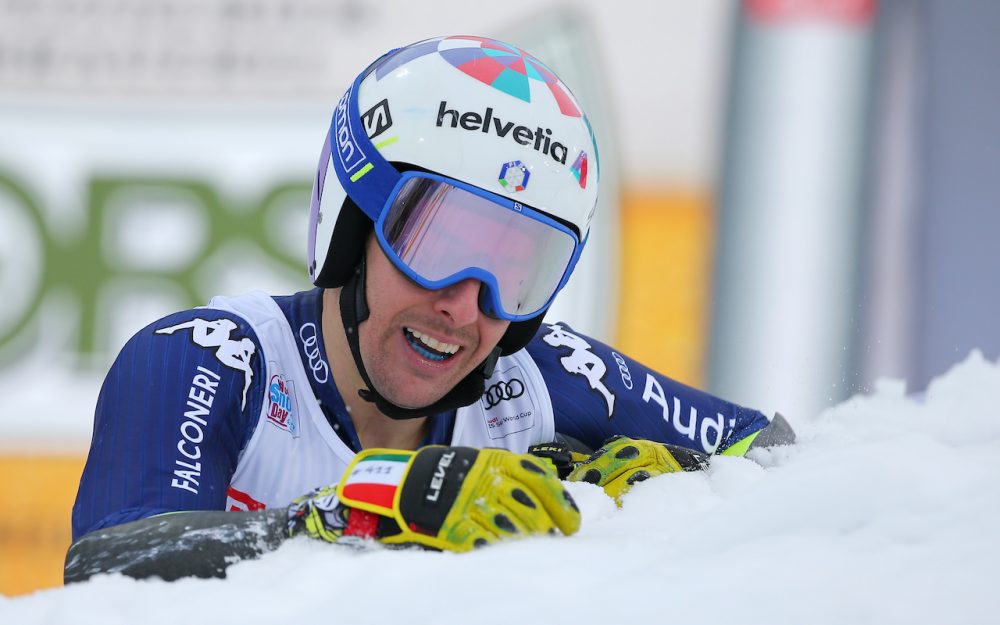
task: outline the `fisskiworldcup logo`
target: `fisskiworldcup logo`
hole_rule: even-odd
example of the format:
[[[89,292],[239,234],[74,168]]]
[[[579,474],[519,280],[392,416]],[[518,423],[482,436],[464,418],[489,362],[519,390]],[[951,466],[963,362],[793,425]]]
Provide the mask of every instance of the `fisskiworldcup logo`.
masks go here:
[[[404,48],[380,62],[375,69],[376,80],[381,79],[406,63],[429,54],[437,53],[447,62],[467,75],[502,92],[526,102],[531,102],[531,80],[543,83],[555,100],[561,113],[570,117],[581,117],[582,113],[564,85],[542,62],[520,49],[492,39],[470,36],[453,36],[424,42]]]
[[[513,192],[518,192],[524,190],[527,186],[530,179],[530,171],[521,161],[517,160],[502,164],[498,179],[499,184],[508,191]]]

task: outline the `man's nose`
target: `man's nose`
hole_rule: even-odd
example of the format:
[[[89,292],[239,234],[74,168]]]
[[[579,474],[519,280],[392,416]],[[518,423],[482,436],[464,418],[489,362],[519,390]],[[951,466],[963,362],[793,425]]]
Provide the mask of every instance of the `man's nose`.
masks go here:
[[[480,289],[482,284],[479,280],[469,278],[442,289],[438,293],[438,297],[435,303],[435,310],[447,316],[456,327],[463,327],[476,322],[480,314],[478,302]]]

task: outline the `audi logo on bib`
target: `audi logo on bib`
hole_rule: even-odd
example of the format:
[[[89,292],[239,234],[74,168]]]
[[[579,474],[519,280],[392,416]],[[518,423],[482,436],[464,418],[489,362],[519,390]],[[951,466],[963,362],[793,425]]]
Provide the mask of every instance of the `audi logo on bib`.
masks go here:
[[[519,365],[514,364],[504,370],[497,372],[487,385],[478,408],[484,420],[486,432],[491,440],[498,440],[535,428],[538,409],[534,399],[535,392],[531,383],[532,377],[525,374]]]
[[[502,380],[488,387],[484,394],[484,398],[486,410],[490,409],[504,401],[513,399],[521,396],[524,392],[524,385],[522,381],[516,378],[506,381]]]
[[[299,331],[299,336],[301,343],[303,352],[307,357],[313,378],[320,384],[326,383],[329,379],[329,369],[327,364],[320,352],[318,335],[316,325],[311,321],[300,326]]]

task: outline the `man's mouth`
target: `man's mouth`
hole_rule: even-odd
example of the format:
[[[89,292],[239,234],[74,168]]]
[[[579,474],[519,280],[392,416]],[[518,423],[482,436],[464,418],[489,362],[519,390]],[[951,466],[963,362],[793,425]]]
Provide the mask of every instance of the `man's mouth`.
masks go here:
[[[449,359],[460,349],[459,345],[442,342],[420,332],[409,328],[404,328],[404,335],[411,348],[426,359],[437,362],[443,361]]]

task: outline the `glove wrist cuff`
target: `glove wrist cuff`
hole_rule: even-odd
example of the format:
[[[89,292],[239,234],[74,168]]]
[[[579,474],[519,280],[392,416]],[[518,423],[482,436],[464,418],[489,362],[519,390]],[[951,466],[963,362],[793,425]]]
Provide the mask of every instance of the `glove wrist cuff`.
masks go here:
[[[348,537],[354,537],[362,539],[374,539],[378,537],[379,524],[381,517],[377,514],[361,509],[353,509],[348,512],[346,526],[343,531],[343,536]]]

